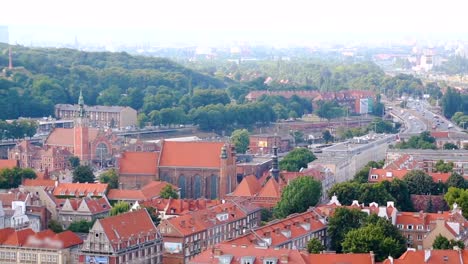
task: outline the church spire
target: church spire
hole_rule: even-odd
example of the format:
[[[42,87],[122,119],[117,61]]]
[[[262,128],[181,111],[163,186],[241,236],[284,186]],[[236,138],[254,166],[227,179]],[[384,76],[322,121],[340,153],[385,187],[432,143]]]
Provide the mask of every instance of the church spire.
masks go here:
[[[278,148],[275,144],[275,146],[273,146],[272,166],[271,172],[271,176],[273,176],[276,181],[279,181],[279,174],[278,157]]]
[[[80,89],[80,92],[78,102],[79,108],[78,117],[84,117],[85,115],[84,105],[84,101],[82,93],[82,89]]]

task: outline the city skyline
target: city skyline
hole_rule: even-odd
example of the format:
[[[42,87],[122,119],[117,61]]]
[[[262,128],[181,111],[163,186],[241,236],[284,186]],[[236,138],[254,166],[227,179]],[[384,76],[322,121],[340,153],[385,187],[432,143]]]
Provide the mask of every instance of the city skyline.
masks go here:
[[[116,44],[114,43],[137,44],[151,43],[173,45],[177,43],[188,43],[200,45],[208,45],[232,42],[249,42],[268,43],[274,45],[284,45],[320,42],[399,40],[405,39],[444,40],[466,39],[468,29],[463,27],[465,20],[462,12],[468,4],[455,0],[444,1],[444,5],[419,1],[373,1],[367,0],[345,1],[334,0],[309,3],[295,0],[289,1],[225,1],[203,0],[194,2],[181,0],[171,1],[150,1],[142,0],[129,3],[124,1],[104,2],[92,2],[88,0],[77,2],[69,1],[65,3],[56,0],[34,1],[21,0],[7,2],[4,6],[7,11],[0,19],[0,25],[9,25],[10,43],[28,45],[32,43],[72,43],[76,40],[85,43]]]

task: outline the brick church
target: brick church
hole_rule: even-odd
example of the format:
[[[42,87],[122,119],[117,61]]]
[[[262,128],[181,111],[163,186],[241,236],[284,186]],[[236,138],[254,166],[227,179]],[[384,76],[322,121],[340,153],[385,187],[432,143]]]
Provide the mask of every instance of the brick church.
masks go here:
[[[32,168],[38,171],[47,171],[51,172],[69,169],[68,157],[77,156],[82,164],[91,164],[104,165],[112,160],[114,156],[118,153],[115,147],[119,145],[117,137],[110,132],[106,132],[98,129],[89,127],[88,119],[84,110],[84,100],[81,92],[78,100],[79,108],[76,114],[75,122],[73,128],[55,128],[44,141],[43,147],[31,144],[28,140],[23,140],[13,148],[9,150],[8,157],[13,160],[18,160],[19,166],[23,168]]]

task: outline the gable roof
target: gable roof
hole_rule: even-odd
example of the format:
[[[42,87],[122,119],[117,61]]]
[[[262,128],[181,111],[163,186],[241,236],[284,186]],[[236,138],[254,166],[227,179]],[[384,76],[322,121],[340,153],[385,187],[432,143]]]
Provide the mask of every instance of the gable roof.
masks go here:
[[[157,198],[145,201],[140,205],[150,206],[156,209],[160,212],[164,212],[166,216],[169,215],[179,215],[190,212],[195,211],[201,210],[221,204],[223,202],[220,200],[196,199],[197,200],[189,199],[172,199]]]
[[[442,139],[442,138],[444,139],[449,138],[449,132],[447,131],[434,131],[430,132],[430,135],[436,139]]]
[[[26,241],[25,246],[29,247],[42,248],[68,248],[77,245],[82,244],[83,240],[77,235],[71,231],[68,230],[57,234],[52,231],[53,230],[48,229],[28,236]]]
[[[51,187],[55,187],[56,182],[55,180],[41,179],[25,179],[23,183],[23,186],[32,186]]]
[[[225,143],[221,142],[187,142],[167,141],[163,141],[160,161],[159,166],[178,167],[192,167],[215,168],[219,168],[221,164],[220,153],[221,155],[221,150]]]
[[[16,160],[4,159],[0,159],[0,169],[6,169],[4,168],[12,169],[18,166],[18,161]]]
[[[54,189],[53,196],[62,196],[67,195],[76,196],[88,196],[88,194],[94,196],[101,196],[106,193],[107,187],[108,189],[108,184],[104,183],[61,183]]]
[[[257,194],[261,187],[259,183],[257,178],[253,175],[249,175],[245,177],[244,177],[241,182],[236,188],[232,194],[229,195],[233,196],[253,196]]]
[[[124,152],[121,157],[119,161],[119,174],[128,174],[157,175],[157,164],[159,156],[159,152]]]
[[[377,169],[371,168],[373,169],[370,169],[368,181],[371,182],[379,182],[387,180],[388,181],[392,181],[394,178],[403,179],[404,176],[412,170],[400,169],[395,170],[391,169]],[[428,175],[431,176],[434,182],[439,182],[437,181],[445,182],[447,181],[451,174],[452,173],[447,173],[429,172]],[[377,179],[371,178],[374,176],[372,175],[377,175]]]
[[[448,263],[453,264],[460,264],[464,263],[463,260],[466,255],[465,249],[463,253],[456,250],[417,250],[419,251],[412,250],[408,250],[396,260],[395,258],[392,262],[390,259],[386,259],[382,264],[414,264],[418,263],[437,264],[444,264]]]
[[[44,145],[56,146],[60,146],[73,147],[74,145],[74,129],[70,128],[54,128],[47,138],[46,139],[44,143]],[[99,132],[100,131],[96,128],[88,128],[88,140],[91,142],[95,140],[96,139]]]
[[[259,197],[269,197],[280,198],[281,196],[280,188],[278,182],[272,177],[270,177],[270,178],[262,188],[258,194]]]
[[[118,251],[117,246],[121,241],[126,243],[120,243],[120,250],[137,244],[140,242],[137,238],[144,239],[145,236],[155,237],[160,236],[146,209],[133,211],[102,219],[98,219],[93,227],[94,228],[97,224],[101,226],[105,234],[116,252]]]

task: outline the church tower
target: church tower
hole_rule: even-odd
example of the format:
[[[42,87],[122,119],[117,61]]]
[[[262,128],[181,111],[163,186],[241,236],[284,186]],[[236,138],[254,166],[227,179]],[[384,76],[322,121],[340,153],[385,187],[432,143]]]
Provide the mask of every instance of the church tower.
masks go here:
[[[85,165],[90,164],[91,160],[90,153],[89,141],[88,134],[89,136],[88,127],[88,119],[85,112],[84,107],[84,101],[81,89],[80,92],[78,103],[79,108],[76,114],[74,125],[74,155],[80,159],[81,164]]]

